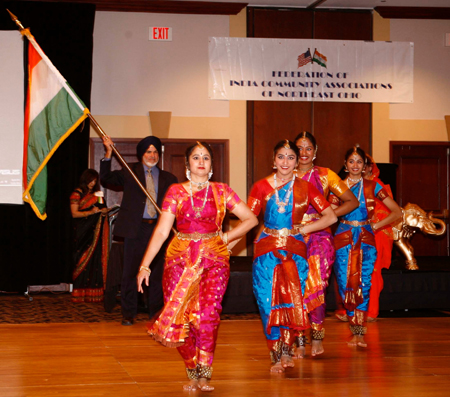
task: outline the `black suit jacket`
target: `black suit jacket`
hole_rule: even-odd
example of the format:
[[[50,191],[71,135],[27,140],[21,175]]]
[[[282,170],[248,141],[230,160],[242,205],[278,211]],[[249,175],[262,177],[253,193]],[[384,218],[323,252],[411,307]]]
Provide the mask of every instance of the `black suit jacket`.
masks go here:
[[[114,235],[126,238],[136,238],[139,229],[139,226],[142,221],[146,201],[147,197],[127,170],[123,169],[115,171],[111,171],[111,161],[106,161],[102,160],[100,164],[100,180],[103,187],[119,190],[123,190],[123,196],[119,213],[114,226]],[[177,178],[172,174],[166,171],[160,170],[158,185],[158,190],[157,205],[161,208],[164,197],[170,185],[178,182]],[[144,187],[146,186],[145,175],[143,166],[141,162],[128,164]]]

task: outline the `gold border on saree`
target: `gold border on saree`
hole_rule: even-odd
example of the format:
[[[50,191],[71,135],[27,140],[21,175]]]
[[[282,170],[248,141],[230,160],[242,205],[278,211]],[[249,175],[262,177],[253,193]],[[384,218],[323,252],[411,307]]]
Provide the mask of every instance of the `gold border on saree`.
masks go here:
[[[321,218],[321,215],[312,213],[314,214],[305,214],[302,219],[302,224],[304,224],[310,222],[314,220],[317,220]]]
[[[341,220],[340,222],[347,225],[356,226],[362,226],[369,225],[370,223],[370,221],[361,221],[363,222],[357,221],[353,221]]]
[[[182,240],[191,240],[195,242],[197,242],[201,240],[205,240],[213,238],[219,235],[219,232],[205,233],[193,232],[195,233],[185,233],[177,232],[177,237]]]
[[[284,237],[293,236],[301,233],[301,229],[303,225],[294,225],[292,229],[285,228],[279,229],[274,229],[266,228],[266,227],[263,229],[264,233],[273,237]]]

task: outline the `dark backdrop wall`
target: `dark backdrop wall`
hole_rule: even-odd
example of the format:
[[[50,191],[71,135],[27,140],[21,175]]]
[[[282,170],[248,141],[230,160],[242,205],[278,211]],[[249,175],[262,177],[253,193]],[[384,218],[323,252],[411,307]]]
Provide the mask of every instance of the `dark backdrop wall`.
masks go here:
[[[330,168],[336,172],[341,168],[346,150],[358,142],[366,152],[371,153],[371,127],[372,123],[371,104],[367,103],[288,101],[247,101],[248,192],[255,181],[265,177],[272,172],[272,149],[278,141],[287,138],[293,140],[300,132],[307,130],[315,135],[319,148],[315,164]],[[247,7],[247,37],[294,39],[353,40],[372,40],[372,12],[367,10],[331,10],[323,9],[317,10],[285,8],[281,9],[258,7]]]
[[[43,221],[39,220],[28,205],[0,205],[0,291],[15,292],[22,292],[26,290],[27,285],[47,285],[70,281],[72,268],[71,220],[69,198],[71,191],[76,187],[79,177],[88,164],[89,126],[87,122],[70,135],[53,156],[48,164],[48,180],[47,219]],[[96,6],[87,4],[67,4],[11,1],[2,3],[0,11],[0,30],[17,30],[18,41],[21,35],[5,10],[7,8],[16,15],[25,27],[29,27],[40,46],[89,109],[92,74],[93,31]]]

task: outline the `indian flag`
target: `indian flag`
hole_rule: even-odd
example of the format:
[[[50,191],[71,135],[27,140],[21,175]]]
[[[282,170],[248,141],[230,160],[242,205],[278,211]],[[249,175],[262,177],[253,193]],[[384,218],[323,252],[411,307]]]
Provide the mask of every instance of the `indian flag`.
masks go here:
[[[326,68],[327,57],[322,54],[316,50],[315,50],[312,61],[314,64],[314,62],[320,65],[321,66]]]
[[[28,55],[28,85],[25,114],[24,137],[24,187],[23,200],[29,203],[38,217],[42,220],[46,220],[47,176],[46,165],[53,154],[62,143],[79,125],[88,115],[89,111],[41,49],[29,31],[26,28],[24,34],[29,38]]]

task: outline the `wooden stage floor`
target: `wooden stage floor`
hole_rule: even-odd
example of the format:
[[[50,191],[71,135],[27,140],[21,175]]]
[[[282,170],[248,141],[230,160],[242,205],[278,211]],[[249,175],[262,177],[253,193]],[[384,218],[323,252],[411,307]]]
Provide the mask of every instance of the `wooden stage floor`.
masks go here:
[[[183,392],[181,387],[185,381],[184,367],[175,349],[164,348],[146,336],[144,321],[128,327],[112,322],[88,323],[17,324],[0,324],[0,397],[34,396],[96,397],[179,396],[205,395],[220,396],[300,396],[304,397],[369,396],[450,396],[450,317],[381,319],[370,325],[366,339],[369,344],[368,349],[350,348],[345,344],[349,337],[348,325],[329,316],[326,321],[325,354],[313,359],[309,356],[296,362],[296,367],[280,375],[270,375],[269,370],[269,358],[259,320],[226,320],[221,323],[214,367],[213,384],[216,390],[211,393]]]

